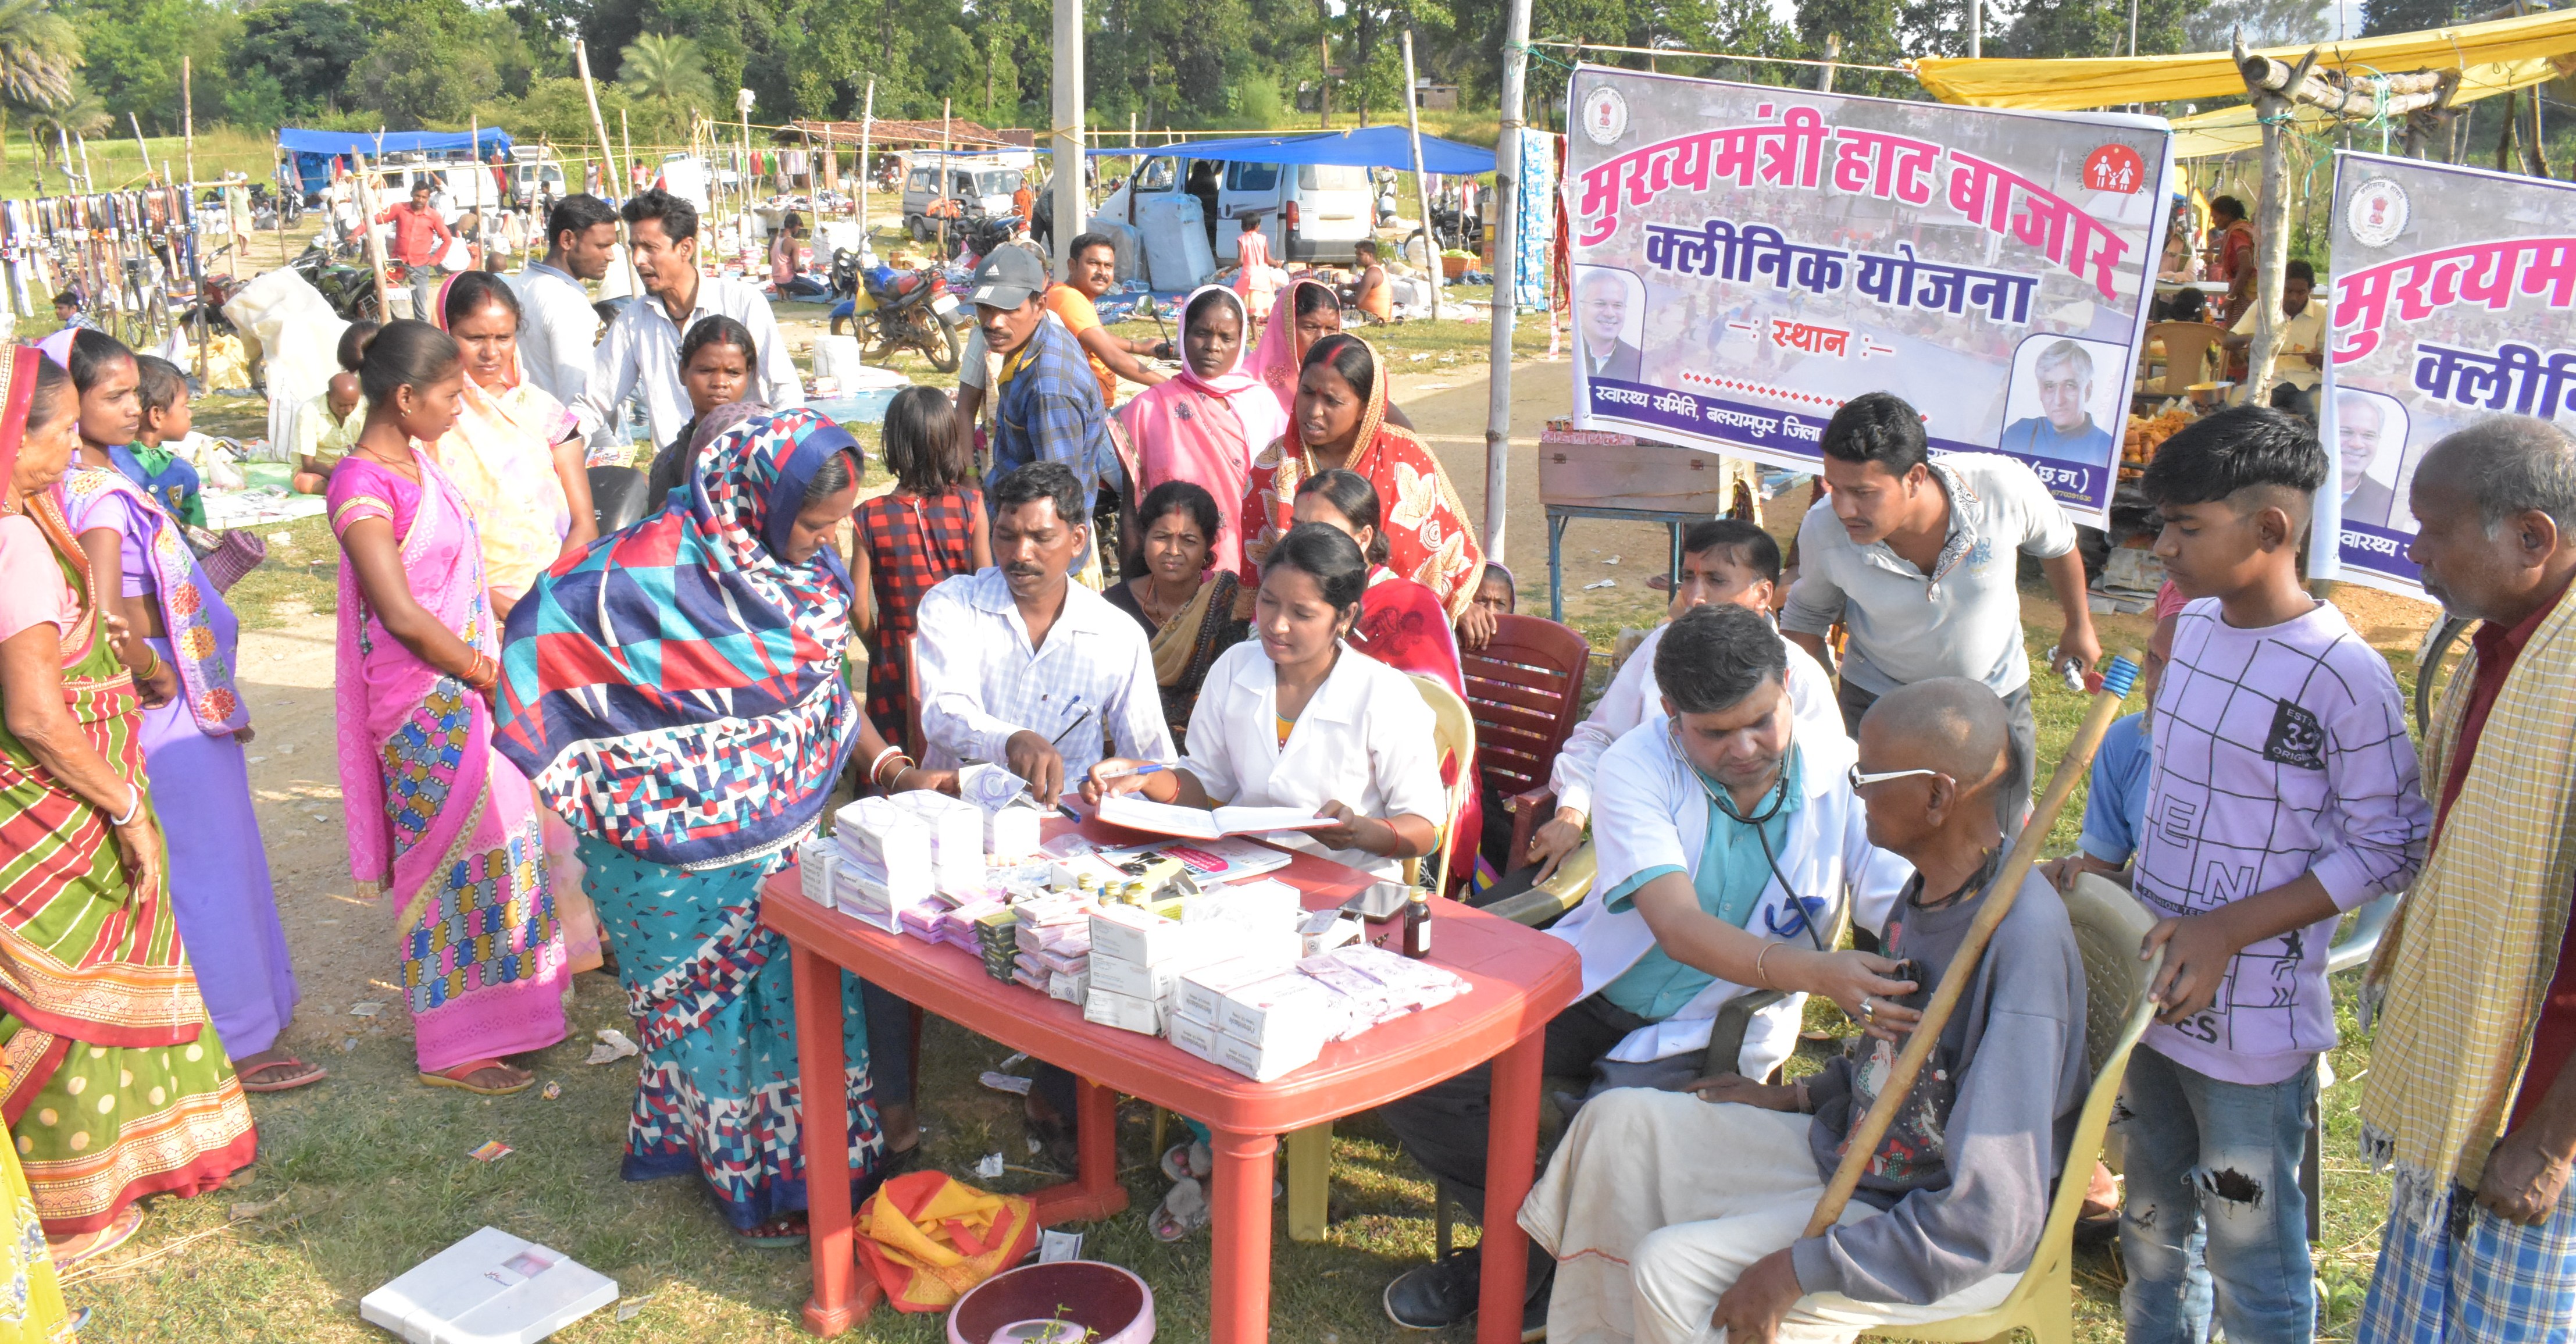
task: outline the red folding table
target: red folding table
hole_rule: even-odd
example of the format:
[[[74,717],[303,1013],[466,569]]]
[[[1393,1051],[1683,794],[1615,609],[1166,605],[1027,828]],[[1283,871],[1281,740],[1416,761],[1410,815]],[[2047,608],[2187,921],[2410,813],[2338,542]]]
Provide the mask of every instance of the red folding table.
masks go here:
[[[1211,1337],[1220,1344],[1256,1344],[1267,1339],[1274,1152],[1279,1136],[1391,1101],[1489,1060],[1493,1063],[1479,1344],[1518,1340],[1526,1271],[1525,1240],[1515,1218],[1534,1176],[1543,1030],[1580,989],[1579,962],[1569,946],[1549,936],[1453,902],[1438,901],[1431,960],[1468,980],[1469,993],[1327,1047],[1317,1062],[1266,1085],[1190,1055],[1164,1040],[1087,1022],[1077,1007],[990,978],[979,958],[951,946],[888,934],[803,897],[792,866],[765,886],[762,919],[792,947],[805,1128],[814,1288],[804,1319],[815,1334],[836,1335],[864,1317],[876,1298],[856,1270],[848,1183],[818,1175],[847,1150],[849,1117],[843,1107],[814,1102],[841,1094],[843,1011],[837,971],[847,969],[952,1022],[1079,1075],[1079,1174],[1074,1181],[1035,1192],[1038,1217],[1045,1223],[1102,1219],[1127,1206],[1115,1158],[1115,1097],[1123,1092],[1200,1120],[1213,1130]],[[1274,876],[1302,890],[1308,909],[1331,908],[1371,883],[1369,874],[1299,853]],[[1078,829],[1103,843],[1134,843],[1140,835],[1093,820]],[[1049,836],[1077,828],[1060,820],[1049,823]]]

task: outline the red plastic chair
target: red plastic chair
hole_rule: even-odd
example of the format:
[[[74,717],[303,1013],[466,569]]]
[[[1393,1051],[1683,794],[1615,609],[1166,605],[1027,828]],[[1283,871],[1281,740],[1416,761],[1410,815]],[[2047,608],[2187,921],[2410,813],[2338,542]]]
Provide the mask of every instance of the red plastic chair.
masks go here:
[[[1580,716],[1580,701],[1591,650],[1582,636],[1567,626],[1535,616],[1512,614],[1499,617],[1496,634],[1483,650],[1463,650],[1462,669],[1475,726],[1481,781],[1501,796],[1512,815],[1512,840],[1505,867],[1518,867],[1535,827],[1551,812],[1553,796],[1547,782],[1555,758]]]

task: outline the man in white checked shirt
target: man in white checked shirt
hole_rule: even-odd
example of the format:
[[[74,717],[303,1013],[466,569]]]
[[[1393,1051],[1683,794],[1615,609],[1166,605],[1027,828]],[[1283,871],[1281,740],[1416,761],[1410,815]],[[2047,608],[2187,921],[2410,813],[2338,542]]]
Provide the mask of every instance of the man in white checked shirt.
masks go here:
[[[1115,755],[1158,762],[1175,759],[1147,642],[1135,622],[1067,574],[1088,541],[1081,485],[1062,463],[1043,461],[1021,467],[998,480],[992,490],[994,568],[946,579],[923,596],[914,648],[928,767],[941,770],[974,761],[1001,762],[1030,784],[1039,802],[1052,806],[1068,779],[1081,779],[1103,755],[1104,734],[1115,743]]]

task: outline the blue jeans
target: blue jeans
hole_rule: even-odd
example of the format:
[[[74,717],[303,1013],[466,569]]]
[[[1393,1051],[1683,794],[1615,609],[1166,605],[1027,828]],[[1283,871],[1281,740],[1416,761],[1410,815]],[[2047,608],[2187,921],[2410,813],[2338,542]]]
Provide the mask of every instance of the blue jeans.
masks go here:
[[[2304,1196],[2298,1183],[2308,1117],[2317,1095],[2314,1063],[2277,1084],[2247,1085],[2215,1080],[2142,1045],[2130,1057],[2116,1120],[2123,1138],[2126,1193],[2119,1233],[2128,1277],[2122,1300],[2129,1344],[2206,1344],[2214,1316],[2231,1344],[2308,1344],[2314,1335],[2315,1307]]]

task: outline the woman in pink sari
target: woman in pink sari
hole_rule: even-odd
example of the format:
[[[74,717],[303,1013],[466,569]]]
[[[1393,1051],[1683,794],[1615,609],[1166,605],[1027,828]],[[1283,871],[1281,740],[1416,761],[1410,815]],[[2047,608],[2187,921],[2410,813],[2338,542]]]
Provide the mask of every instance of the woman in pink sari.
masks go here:
[[[1278,402],[1283,421],[1291,414],[1305,354],[1317,340],[1342,330],[1340,301],[1331,285],[1300,275],[1278,293],[1254,355],[1257,362],[1257,376]]]
[[[1202,487],[1230,513],[1246,495],[1252,456],[1287,430],[1287,417],[1262,383],[1244,370],[1248,316],[1241,298],[1228,288],[1209,284],[1189,295],[1184,307],[1183,367],[1179,376],[1140,392],[1117,412],[1134,445],[1138,462],[1137,497],[1142,497],[1168,481],[1182,480]],[[1212,566],[1229,573],[1241,569],[1241,537],[1231,528],[1215,536]]]
[[[421,1081],[495,1096],[525,1089],[534,1076],[502,1060],[564,1039],[565,953],[540,840],[533,789],[518,769],[491,749],[498,641],[475,522],[452,481],[418,445],[437,442],[455,423],[466,373],[456,341],[426,323],[396,320],[368,345],[359,374],[370,406],[365,429],[329,480],[328,515],[342,546],[336,684],[340,768],[354,875],[363,892],[391,895],[401,944],[401,983],[414,1023]]]
[[[1391,543],[1382,525],[1380,500],[1367,479],[1348,469],[1332,467],[1301,480],[1295,488],[1291,524],[1322,523],[1352,536],[1371,564],[1359,616],[1346,638],[1350,646],[1400,671],[1439,680],[1466,701],[1460,646],[1452,620],[1441,599],[1428,587],[1386,567]],[[1462,883],[1473,874],[1482,827],[1481,789],[1468,790],[1452,848],[1451,879]],[[1462,769],[1471,769],[1474,763],[1443,759],[1441,775],[1444,786],[1454,785]]]

